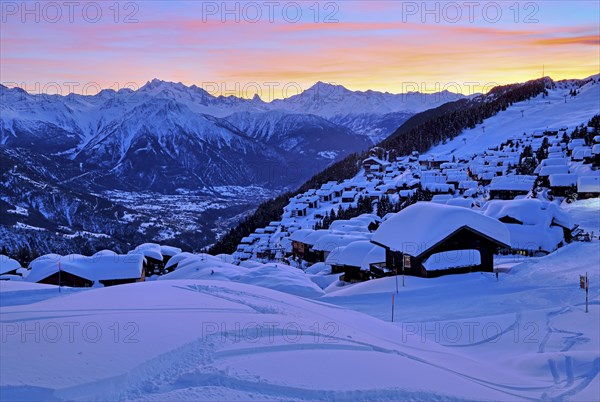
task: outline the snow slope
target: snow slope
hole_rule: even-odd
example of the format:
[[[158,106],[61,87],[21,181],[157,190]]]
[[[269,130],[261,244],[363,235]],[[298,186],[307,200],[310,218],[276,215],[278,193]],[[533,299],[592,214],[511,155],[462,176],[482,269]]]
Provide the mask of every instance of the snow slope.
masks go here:
[[[563,88],[559,86],[555,89],[550,89],[547,98],[540,95],[532,99],[514,104],[496,115],[486,120],[472,129],[465,130],[458,136],[444,144],[433,147],[427,154],[442,155],[448,154],[467,155],[486,150],[488,146],[500,144],[511,137],[520,137],[524,132],[531,133],[538,130],[567,127],[571,129],[587,121],[600,112],[600,84],[591,82],[581,87],[579,95],[572,97],[568,96],[566,104],[564,95],[568,93],[571,88]]]
[[[55,288],[14,282],[0,283],[2,339],[0,354],[0,392],[3,400],[360,400],[452,399],[469,400],[510,400],[539,399],[591,401],[600,399],[600,265],[600,247],[597,240],[589,243],[573,243],[546,257],[519,259],[503,257],[497,264],[514,266],[508,273],[502,273],[497,281],[493,274],[481,273],[447,276],[434,279],[409,278],[396,296],[395,319],[391,324],[391,297],[395,292],[395,278],[385,278],[334,289],[327,296],[311,300],[256,286],[220,280],[163,280],[107,288],[58,293]],[[599,231],[598,204],[583,200],[569,205],[569,211],[580,226]],[[584,292],[578,288],[578,275],[587,272],[590,278],[590,313],[584,313]]]
[[[466,398],[512,400],[535,393],[530,388],[544,389],[548,386],[543,379],[533,381],[501,367],[494,367],[464,356],[461,350],[452,350],[417,338],[406,341],[393,325],[359,313],[249,285],[200,281],[161,281],[101,289],[51,299],[31,305],[2,308],[3,335],[1,392],[4,400],[37,399],[101,400],[114,399],[194,399],[207,388],[218,387],[222,397],[229,400],[252,393],[262,397],[320,400],[342,399],[381,400],[401,399]],[[12,333],[26,325],[30,333]],[[73,328],[73,332],[61,331],[56,328]]]

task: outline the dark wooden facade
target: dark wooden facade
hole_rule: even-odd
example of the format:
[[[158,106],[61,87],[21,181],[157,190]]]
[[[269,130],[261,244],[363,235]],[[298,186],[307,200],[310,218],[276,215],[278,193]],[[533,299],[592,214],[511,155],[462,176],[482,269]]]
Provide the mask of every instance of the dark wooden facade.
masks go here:
[[[93,285],[93,281],[88,279],[83,278],[65,271],[60,271],[62,272],[57,272],[37,282],[39,283],[59,286],[76,287],[90,287]],[[58,282],[60,277],[60,283]]]
[[[520,196],[527,195],[529,192],[529,190],[490,190],[489,195],[490,200],[498,199],[499,200],[513,200],[515,197]]]
[[[455,274],[473,272],[493,272],[493,255],[497,253],[500,249],[508,246],[486,236],[464,225],[463,227],[454,232],[438,243],[425,250],[421,250],[417,256],[410,256],[411,267],[404,270],[404,274],[412,276],[425,277],[431,278],[449,274]],[[480,254],[480,263],[476,265],[471,266],[428,271],[422,264],[432,255],[444,252],[455,251],[461,250],[478,250]],[[378,244],[386,249],[386,266],[388,272],[402,274],[403,253],[398,251],[393,251],[383,245]]]

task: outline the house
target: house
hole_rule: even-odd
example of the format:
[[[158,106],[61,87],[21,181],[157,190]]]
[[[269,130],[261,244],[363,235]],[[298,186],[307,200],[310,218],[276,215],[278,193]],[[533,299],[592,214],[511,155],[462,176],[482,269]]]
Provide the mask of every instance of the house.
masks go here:
[[[539,175],[541,185],[547,187],[550,185],[549,178],[550,175],[561,174],[569,174],[569,167],[566,165],[548,165],[542,167],[539,172],[538,177]]]
[[[391,166],[390,162],[386,161],[374,156],[372,156],[362,161],[362,165],[366,173],[380,172],[385,172],[387,167]]]
[[[298,203],[296,204],[295,204],[290,207],[291,215],[293,217],[303,217],[307,216],[308,204],[302,203]]]
[[[161,251],[161,246],[157,244],[153,243],[145,243],[138,246],[132,251],[127,254],[140,254],[145,257],[144,262],[145,275],[149,277],[154,274],[162,274],[164,270],[165,265],[164,258]]]
[[[292,256],[309,262],[317,262],[313,255],[311,248],[321,235],[322,237],[330,232],[327,230],[317,230],[317,231],[310,229],[301,229],[294,232],[290,237],[292,244]]]
[[[53,258],[39,259],[31,267],[31,271],[27,277],[26,281],[72,287],[90,287],[98,285],[109,286],[145,281],[144,257],[142,254],[134,253],[125,255],[111,255],[107,254],[90,257],[79,255],[69,255],[62,257],[57,261]]]
[[[353,233],[349,234],[343,233],[335,233],[329,232],[329,233],[319,238],[312,247],[312,251],[314,255],[314,261],[308,261],[311,262],[325,262],[331,252],[339,247],[346,246],[355,241],[369,239],[371,234],[361,233]]]
[[[22,268],[19,262],[7,256],[0,254],[0,275],[17,275],[17,271]]]
[[[346,282],[351,282],[362,281],[370,279],[370,268],[363,269],[365,258],[375,249],[380,249],[380,254],[385,254],[384,249],[374,244],[367,240],[357,240],[345,246],[339,247],[333,250],[328,256],[325,263],[332,266],[332,273],[344,273],[339,279]]]
[[[522,175],[511,175],[509,176],[500,176],[494,177],[491,181],[489,188],[490,199],[497,199],[510,200],[521,195],[526,195],[531,191],[532,191],[536,180],[536,176]]]
[[[344,191],[342,194],[342,202],[345,203],[352,203],[354,202],[357,195],[357,192],[355,191]]]
[[[498,200],[490,201],[483,206],[482,211],[485,215],[496,219],[505,224],[510,233],[510,247],[502,251],[503,253],[536,255],[541,253],[546,254],[554,251],[571,240],[571,234],[575,227],[569,214],[561,209],[557,204],[536,199],[523,199],[510,201]]]
[[[580,176],[577,181],[577,194],[579,199],[583,199],[600,197],[600,174],[595,174],[597,175]]]
[[[569,173],[564,174],[552,174],[548,177],[549,185],[551,192],[552,196],[565,197],[576,192],[577,183],[578,175]]]
[[[503,223],[470,209],[427,202],[419,202],[406,208],[383,222],[371,239],[373,243],[386,249],[386,266],[387,270],[402,272],[403,264],[408,263],[404,270],[404,274],[423,277],[435,277],[448,274],[478,271],[493,272],[493,255],[510,244],[510,234]]]
[[[160,247],[161,253],[163,257],[164,270],[165,272],[169,272],[170,271],[166,269],[166,266],[170,259],[174,256],[181,253],[182,249],[180,248],[167,245],[161,245]]]

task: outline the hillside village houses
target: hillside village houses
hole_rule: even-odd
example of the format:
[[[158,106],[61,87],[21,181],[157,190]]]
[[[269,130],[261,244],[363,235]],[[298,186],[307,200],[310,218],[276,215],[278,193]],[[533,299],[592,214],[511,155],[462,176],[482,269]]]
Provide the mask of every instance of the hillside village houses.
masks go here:
[[[600,134],[595,127],[578,127],[575,131],[562,128],[540,130],[530,133],[518,133],[483,151],[462,154],[458,148],[453,154],[416,153],[390,160],[389,153],[380,148],[373,149],[362,162],[362,170],[354,177],[340,181],[330,181],[290,198],[281,217],[241,239],[236,251],[232,255],[204,256],[152,243],[143,244],[123,256],[105,250],[89,257],[49,255],[40,257],[24,269],[7,257],[0,258],[0,279],[14,279],[69,286],[107,286],[154,279],[166,273],[187,272],[194,266],[214,267],[201,275],[232,277],[260,263],[329,274],[346,282],[362,281],[399,273],[430,278],[442,275],[481,271],[492,272],[495,257],[506,254],[543,255],[554,251],[577,238],[582,233],[559,205],[580,199],[600,197],[600,173],[599,168]],[[314,280],[324,286],[332,283],[320,276]]]

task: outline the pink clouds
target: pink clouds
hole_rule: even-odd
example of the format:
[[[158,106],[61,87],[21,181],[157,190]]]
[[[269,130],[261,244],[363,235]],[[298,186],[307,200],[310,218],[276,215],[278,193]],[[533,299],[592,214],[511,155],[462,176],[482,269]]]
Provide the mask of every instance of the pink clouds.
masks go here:
[[[413,81],[433,86],[437,83],[477,81],[483,84],[492,80],[503,83],[525,80],[539,75],[538,71],[543,63],[555,78],[590,75],[598,72],[598,25],[582,22],[568,25],[548,24],[426,24],[393,18],[394,6],[388,2],[351,3],[338,14],[339,23],[315,23],[305,19],[293,24],[284,21],[225,23],[216,18],[203,21],[197,9],[185,7],[164,9],[145,5],[136,24],[117,24],[106,21],[96,24],[31,24],[3,23],[0,40],[2,61],[0,69],[4,81],[35,82],[69,78],[111,85],[115,82],[142,82],[155,77],[192,84],[207,81],[240,82],[297,82],[306,87],[319,80],[341,83],[355,89],[400,90],[403,82]]]

